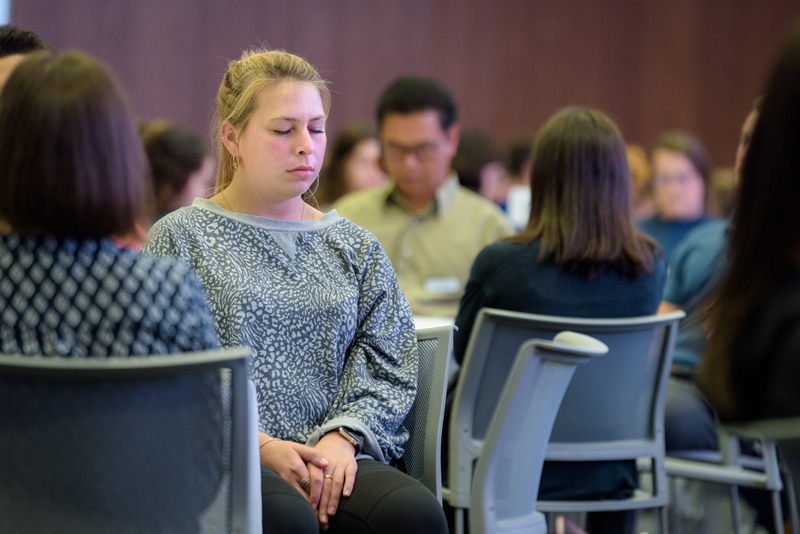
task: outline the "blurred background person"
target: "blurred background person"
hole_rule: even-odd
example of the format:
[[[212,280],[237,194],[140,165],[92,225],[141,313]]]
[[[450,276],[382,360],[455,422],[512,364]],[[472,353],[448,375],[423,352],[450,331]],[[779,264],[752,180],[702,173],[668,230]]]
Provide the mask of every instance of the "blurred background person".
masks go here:
[[[453,169],[457,173],[459,182],[462,186],[487,198],[491,199],[492,195],[502,177],[503,172],[500,154],[494,139],[484,132],[475,129],[461,131],[458,148],[451,164]]]
[[[640,228],[656,240],[661,247],[667,260],[671,261],[676,246],[691,230],[711,220],[705,213],[706,198],[711,167],[705,148],[699,139],[689,133],[680,131],[669,131],[661,134],[656,141],[651,154],[653,169],[652,187],[655,216],[640,223]]]
[[[213,185],[216,174],[215,161],[203,142],[196,134],[181,126],[166,120],[154,120],[140,123],[139,131],[149,163],[151,183],[150,194],[147,210],[137,222],[134,231],[122,236],[115,236],[114,240],[117,246],[139,250],[145,239],[147,232],[154,222],[178,208],[190,205],[195,197],[205,198]]]
[[[348,125],[341,131],[332,145],[329,158],[324,168],[314,195],[323,211],[327,211],[334,202],[344,195],[353,192],[385,185],[388,179],[381,166],[381,149],[377,134],[373,127],[359,123],[353,123]]]
[[[415,316],[454,317],[474,258],[483,247],[512,233],[501,210],[488,200],[460,185],[451,165],[459,144],[460,132],[456,102],[450,90],[435,78],[408,76],[394,80],[381,96],[377,111],[383,158],[390,180],[385,186],[344,196],[333,205],[338,214],[367,229],[377,237],[395,269],[400,285]]]
[[[39,51],[54,51],[52,47],[34,32],[13,24],[0,25],[0,92],[2,92],[4,85],[14,69],[29,54]],[[10,229],[0,216],[0,232],[8,232]]]
[[[737,178],[737,172],[735,168],[715,168],[711,173],[709,181],[709,187],[707,213],[711,217],[719,219],[724,219],[728,217],[732,214],[735,204],[737,187],[738,183]]]
[[[203,140],[189,129],[166,120],[155,120],[140,123],[140,133],[149,163],[155,198],[154,212],[156,220],[177,209],[191,204],[196,197],[205,198],[213,186],[216,173],[215,161]]]
[[[642,221],[652,218],[655,214],[655,208],[652,196],[652,168],[648,160],[646,152],[640,145],[629,144],[625,147],[631,174],[633,203],[633,213],[637,221]]]
[[[506,211],[509,222],[514,230],[520,231],[527,225],[530,213],[530,174],[532,154],[534,142],[534,136],[529,134],[517,134],[508,144],[505,167],[505,178],[496,192],[494,200]]]
[[[673,356],[673,366],[667,394],[665,420],[665,441],[667,451],[684,450],[718,449],[716,427],[713,412],[694,384],[694,375],[708,343],[707,334],[703,326],[706,301],[709,293],[719,281],[726,267],[726,252],[731,224],[729,217],[710,222],[690,232],[676,248],[659,313],[668,313],[682,308],[688,315],[681,321]],[[736,154],[736,167],[732,173],[739,175],[758,116],[760,100],[756,99],[754,106],[744,121]]]
[[[39,35],[32,31],[13,24],[8,24],[4,25],[0,25],[0,91],[13,70],[28,54],[38,51],[54,51],[52,47],[42,39]]]

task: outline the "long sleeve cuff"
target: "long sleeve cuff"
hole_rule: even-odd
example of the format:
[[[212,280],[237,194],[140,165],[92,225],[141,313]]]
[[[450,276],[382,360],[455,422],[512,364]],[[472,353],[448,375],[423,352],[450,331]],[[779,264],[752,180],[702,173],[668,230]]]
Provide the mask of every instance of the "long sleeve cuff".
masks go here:
[[[317,427],[306,443],[307,446],[314,447],[324,435],[331,431],[336,430],[340,427],[344,427],[364,435],[364,441],[362,451],[357,455],[361,458],[367,456],[377,461],[387,463],[383,453],[382,448],[373,432],[360,420],[350,417],[342,417],[335,418],[320,426]]]

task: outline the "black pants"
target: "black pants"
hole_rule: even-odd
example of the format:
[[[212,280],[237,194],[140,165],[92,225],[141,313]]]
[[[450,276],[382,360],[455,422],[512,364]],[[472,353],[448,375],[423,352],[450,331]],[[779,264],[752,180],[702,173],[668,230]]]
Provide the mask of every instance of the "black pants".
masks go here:
[[[434,534],[447,532],[447,525],[443,511],[435,497],[425,486],[393,467],[371,460],[359,460],[357,473],[351,497],[341,497],[336,514],[329,517],[329,533],[368,534],[387,533]],[[292,486],[272,471],[262,466],[262,519],[264,533],[301,533],[318,534],[319,528],[316,513],[306,499]]]

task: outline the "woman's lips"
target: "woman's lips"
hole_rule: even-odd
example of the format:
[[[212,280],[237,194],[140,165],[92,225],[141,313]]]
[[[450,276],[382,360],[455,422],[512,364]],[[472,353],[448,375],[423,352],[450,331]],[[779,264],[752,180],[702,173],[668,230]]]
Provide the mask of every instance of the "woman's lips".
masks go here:
[[[314,175],[315,170],[312,166],[302,165],[304,166],[299,166],[295,168],[288,171],[289,173],[299,177],[307,178]]]

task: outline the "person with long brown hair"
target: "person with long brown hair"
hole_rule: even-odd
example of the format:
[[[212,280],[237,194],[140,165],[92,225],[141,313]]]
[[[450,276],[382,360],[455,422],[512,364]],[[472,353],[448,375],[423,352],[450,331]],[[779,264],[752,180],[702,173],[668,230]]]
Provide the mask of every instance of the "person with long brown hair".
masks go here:
[[[475,260],[456,320],[459,329],[454,338],[454,356],[461,363],[478,311],[484,307],[557,316],[600,318],[643,316],[655,313],[662,294],[666,272],[665,263],[655,242],[638,230],[632,212],[631,186],[624,141],[616,125],[600,111],[574,107],[564,109],[551,118],[538,134],[534,148],[531,175],[531,213],[527,227],[515,236],[485,247]],[[635,462],[594,462],[590,465],[546,462],[542,476],[540,496],[547,499],[609,499],[629,497],[637,486]],[[635,514],[613,512],[590,514],[590,532],[631,532],[634,526]]]
[[[165,216],[153,228],[143,249],[152,254],[184,257],[198,273],[207,291],[223,346],[245,345],[251,349],[250,372],[257,389],[264,531],[318,533],[320,528],[351,534],[363,532],[444,532],[447,523],[435,496],[424,486],[388,463],[401,457],[408,432],[402,424],[415,398],[419,360],[413,318],[389,260],[374,235],[332,212],[324,214],[307,203],[324,157],[330,92],[316,70],[302,58],[282,51],[252,50],[230,64],[219,89],[217,119],[213,128],[219,137],[219,168],[215,195]]]
[[[800,100],[796,97],[800,91],[800,26],[796,26],[782,47],[768,77],[759,115],[742,168],[741,181],[728,252],[729,264],[727,274],[717,290],[709,299],[712,303],[708,322],[709,342],[698,378],[701,388],[722,418],[739,420],[800,415],[800,277],[800,154]]]

